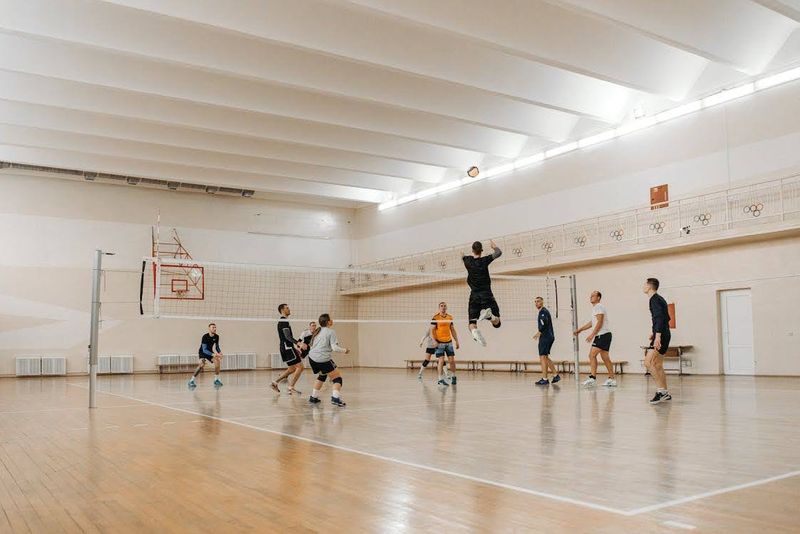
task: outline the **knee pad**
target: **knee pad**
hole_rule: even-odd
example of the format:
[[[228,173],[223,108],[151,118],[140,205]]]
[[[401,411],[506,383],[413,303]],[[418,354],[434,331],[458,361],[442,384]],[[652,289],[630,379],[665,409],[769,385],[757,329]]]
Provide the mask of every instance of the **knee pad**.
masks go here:
[[[422,365],[423,367],[427,367],[429,365],[430,361],[431,360],[423,360]]]
[[[492,323],[492,326],[495,328],[500,328],[501,324],[502,324],[501,321],[498,321],[497,324]]]
[[[337,377],[332,380],[333,383],[337,383],[341,386],[343,384],[343,380],[342,377]]]
[[[317,380],[324,383],[327,379],[327,374],[320,374],[317,376]]]

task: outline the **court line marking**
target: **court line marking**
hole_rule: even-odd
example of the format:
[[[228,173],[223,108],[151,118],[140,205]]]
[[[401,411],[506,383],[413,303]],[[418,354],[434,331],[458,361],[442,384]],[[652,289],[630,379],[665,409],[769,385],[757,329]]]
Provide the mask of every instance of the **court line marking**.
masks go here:
[[[694,530],[698,527],[689,524],[676,521],[669,520],[662,522],[663,525],[686,530]]]
[[[204,414],[151,401],[139,399],[120,394],[98,390],[99,393],[135,401],[154,406],[222,422],[261,432],[269,433],[339,450],[421,470],[433,472],[500,488],[527,494],[569,504],[625,516],[631,515],[626,511],[598,504],[530,489],[524,488],[460,473],[368,452],[333,444],[280,431],[258,427],[249,424]],[[69,385],[83,389],[88,389],[88,387],[70,383]]]
[[[628,511],[629,515],[637,515],[654,511],[661,509],[691,502],[710,497],[750,488],[785,479],[800,476],[800,470],[782,474],[741,484],[701,493],[656,504],[638,508]]]
[[[87,407],[83,406],[81,407],[55,408],[40,410],[29,410],[7,411],[0,411],[0,415],[27,414],[44,413],[68,411],[85,411]],[[102,409],[136,407],[141,407],[141,404],[124,404],[126,405],[110,406],[102,406],[97,408]]]
[[[100,393],[149,405],[219,421],[254,430],[296,439],[302,441],[332,448],[422,470],[425,470],[467,480],[575,505],[625,516],[634,516],[719,495],[753,487],[784,479],[800,476],[800,470],[706,492],[629,510],[624,510],[562,496],[502,483],[482,478],[425,465],[333,444],[280,431],[259,427],[238,421],[204,414],[151,401],[105,391],[97,390]],[[78,384],[68,383],[68,385],[88,390],[88,386],[82,386]]]

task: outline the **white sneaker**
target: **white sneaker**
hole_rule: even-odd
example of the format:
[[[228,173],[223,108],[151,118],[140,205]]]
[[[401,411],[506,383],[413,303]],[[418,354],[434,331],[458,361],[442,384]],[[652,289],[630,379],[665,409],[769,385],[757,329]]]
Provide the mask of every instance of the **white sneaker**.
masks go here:
[[[423,376],[423,372],[421,370],[418,374],[418,380],[422,380]]]
[[[617,387],[617,383],[615,379],[609,378],[603,383],[603,386],[608,387]]]
[[[581,384],[585,387],[592,387],[596,385],[596,380],[597,379],[589,377],[591,378],[588,378]]]
[[[479,315],[478,320],[479,321],[486,320],[490,320],[490,322],[493,318],[491,308],[482,309]]]
[[[486,341],[480,331],[477,328],[472,330],[472,335],[474,340],[484,347],[487,345]]]

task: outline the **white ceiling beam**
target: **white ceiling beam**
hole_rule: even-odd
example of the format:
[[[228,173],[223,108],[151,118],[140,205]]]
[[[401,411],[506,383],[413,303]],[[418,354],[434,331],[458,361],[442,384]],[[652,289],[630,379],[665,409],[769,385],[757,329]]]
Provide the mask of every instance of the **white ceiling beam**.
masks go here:
[[[302,164],[402,178],[411,181],[419,179],[429,182],[438,182],[446,169],[437,167],[414,164],[324,148],[278,142],[130,119],[36,104],[31,104],[0,99],[0,122],[45,129],[84,134],[126,141],[135,141],[153,143],[167,147],[185,148],[255,157],[289,163]]]
[[[437,28],[565,69],[613,82],[634,89],[674,99],[683,99],[709,61],[704,58],[649,38],[639,33],[590,15],[539,0],[432,0],[348,0],[353,3]]]
[[[463,39],[412,23],[403,24],[391,18],[359,9],[319,0],[239,0],[233,10],[227,3],[210,0],[107,0],[111,3],[131,7],[238,32],[315,51],[437,79],[451,81],[572,113],[577,113],[612,122],[618,121],[633,93],[630,89],[608,82],[488,48],[468,39]]]
[[[266,176],[246,173],[224,172],[214,169],[181,165],[156,163],[128,158],[120,158],[94,154],[0,144],[0,160],[34,165],[59,167],[157,179],[168,179],[184,182],[247,189],[268,193],[272,192],[350,200],[359,202],[378,203],[388,199],[389,195],[381,191],[334,184],[314,183],[306,183],[286,178]]]
[[[457,119],[476,125],[560,141],[568,135],[576,120],[574,115],[532,104],[452,82],[433,79],[317,53],[149,12],[124,8],[100,2],[64,1],[54,5],[51,0],[27,0],[22,3],[9,0],[0,0],[0,10],[6,5],[6,16],[0,18],[0,28],[176,63],[192,66],[261,81],[312,90],[316,93],[360,99]]]
[[[26,37],[0,32],[0,49],[13,52],[0,55],[0,69],[42,75],[144,93],[321,123],[355,128],[508,157],[515,157],[528,137],[418,112],[403,110],[388,106],[308,93],[292,88],[233,78],[175,64],[171,65],[48,39]]]
[[[130,158],[152,162],[212,168],[222,172],[238,172],[294,179],[307,182],[329,183],[405,194],[412,188],[412,182],[405,179],[281,161],[185,148],[171,147],[144,142],[128,141],[75,133],[0,123],[0,139],[6,140],[6,144],[88,153],[121,158]]]
[[[482,153],[334,125],[316,124],[289,118],[262,114],[173,99],[165,97],[121,90],[43,76],[0,70],[0,98],[43,105],[51,105],[64,108],[152,122],[161,125],[167,124],[251,137],[263,140],[271,140],[352,152],[393,159],[397,161],[434,167],[447,167],[465,169],[482,161]],[[429,178],[417,177],[418,180],[437,182],[441,177],[435,175]]]

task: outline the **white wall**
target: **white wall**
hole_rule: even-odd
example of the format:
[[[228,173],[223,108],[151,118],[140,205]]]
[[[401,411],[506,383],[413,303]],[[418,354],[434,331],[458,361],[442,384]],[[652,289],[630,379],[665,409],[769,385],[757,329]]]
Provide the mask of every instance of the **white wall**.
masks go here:
[[[103,325],[100,348],[102,353],[134,354],[136,370],[153,369],[156,354],[173,352],[194,353],[206,328],[205,321],[150,320],[139,316],[138,302],[141,259],[150,254],[151,228],[160,209],[163,235],[176,226],[185,245],[195,258],[212,261],[338,267],[351,264],[350,237],[352,210],[297,205],[289,203],[174,192],[52,178],[2,174],[0,178],[0,231],[4,238],[4,253],[0,258],[0,375],[14,374],[13,356],[21,354],[66,355],[70,372],[85,372],[90,296],[90,280],[93,252],[97,247],[117,254],[105,258]],[[255,351],[261,355],[276,351],[277,338],[273,324],[250,324],[218,321],[224,349],[229,352]],[[282,234],[324,236],[331,239],[307,239],[258,235],[252,231]]]
[[[358,264],[559,224],[648,204],[650,186],[668,183],[672,198],[725,188],[734,183],[783,176],[800,171],[800,85],[796,82],[725,105],[706,110],[618,139],[571,153],[510,175],[485,181],[381,212],[369,207],[358,210],[355,231],[355,255]]]

